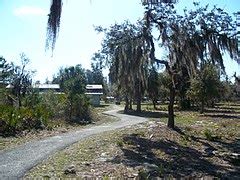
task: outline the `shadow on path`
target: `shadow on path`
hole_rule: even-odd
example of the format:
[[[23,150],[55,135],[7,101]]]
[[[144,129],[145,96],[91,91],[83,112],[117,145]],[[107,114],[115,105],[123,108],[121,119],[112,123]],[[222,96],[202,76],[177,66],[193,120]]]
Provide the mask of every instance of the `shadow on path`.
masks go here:
[[[157,118],[168,117],[168,113],[166,112],[160,112],[144,111],[139,112],[135,111],[129,111],[126,113],[123,112],[125,111],[119,111],[119,113],[124,114],[130,115],[132,116],[136,116],[148,118]]]

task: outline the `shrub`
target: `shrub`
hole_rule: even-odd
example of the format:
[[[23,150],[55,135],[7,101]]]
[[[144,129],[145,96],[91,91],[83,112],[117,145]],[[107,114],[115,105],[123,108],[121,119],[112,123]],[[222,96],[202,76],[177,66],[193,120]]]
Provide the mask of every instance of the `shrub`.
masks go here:
[[[41,129],[47,126],[47,121],[49,117],[49,115],[46,107],[42,106],[38,106],[34,109],[32,109],[25,107],[17,108],[10,106],[2,105],[0,108],[0,135],[6,136],[10,135],[14,135],[20,132],[25,130],[36,129]]]
[[[78,123],[87,123],[91,122],[92,117],[91,116],[91,112],[89,99],[83,94],[77,94],[70,97],[68,99],[68,105],[66,108],[66,113],[68,116],[69,120]]]
[[[218,139],[221,139],[221,136],[219,135],[214,135],[212,131],[208,129],[205,129],[204,132],[204,136],[205,136],[207,140],[212,141],[214,141]]]
[[[67,98],[66,94],[54,94],[54,92],[50,91],[47,92],[41,95],[41,100],[40,104],[43,106],[45,106],[48,110],[50,117],[55,118],[62,117],[64,116],[64,112],[66,108],[67,104],[66,105],[67,99]]]
[[[118,140],[116,143],[119,147],[123,147],[124,143],[122,140]]]

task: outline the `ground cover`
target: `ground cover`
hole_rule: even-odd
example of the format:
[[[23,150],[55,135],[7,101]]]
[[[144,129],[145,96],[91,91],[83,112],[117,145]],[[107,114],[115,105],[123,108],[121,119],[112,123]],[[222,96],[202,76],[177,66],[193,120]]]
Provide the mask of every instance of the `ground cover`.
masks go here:
[[[211,178],[216,177],[220,178],[237,179],[240,175],[240,104],[217,104],[216,108],[207,109],[206,113],[201,115],[197,112],[179,111],[176,114],[176,130],[171,130],[166,127],[166,122],[167,118],[162,111],[149,112],[146,108],[143,114],[134,114],[150,118],[148,122],[123,129],[94,136],[75,144],[56,154],[34,168],[24,178],[35,177],[43,177],[47,178],[56,177],[66,177],[99,178],[105,179],[114,178],[122,178],[143,179],[157,177],[165,177],[169,178],[174,177],[185,177],[198,178],[207,177]],[[150,113],[162,115],[160,119],[154,116]]]

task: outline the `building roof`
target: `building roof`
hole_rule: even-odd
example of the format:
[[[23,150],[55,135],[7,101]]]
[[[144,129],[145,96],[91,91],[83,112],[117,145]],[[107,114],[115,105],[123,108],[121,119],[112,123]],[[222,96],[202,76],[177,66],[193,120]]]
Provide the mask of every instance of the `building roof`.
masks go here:
[[[87,95],[103,95],[103,93],[101,92],[92,92],[88,93],[84,93]]]
[[[101,85],[93,84],[89,84],[87,85],[86,86],[87,91],[88,90],[93,89],[103,89],[103,86]]]
[[[60,89],[60,88],[59,84],[36,84],[32,86],[34,87],[32,88],[46,89]]]
[[[59,84],[35,84],[31,87],[38,89],[60,89],[60,88]],[[5,87],[7,88],[12,88],[14,87],[10,84]]]
[[[12,88],[14,87],[10,84],[5,87],[8,89]]]

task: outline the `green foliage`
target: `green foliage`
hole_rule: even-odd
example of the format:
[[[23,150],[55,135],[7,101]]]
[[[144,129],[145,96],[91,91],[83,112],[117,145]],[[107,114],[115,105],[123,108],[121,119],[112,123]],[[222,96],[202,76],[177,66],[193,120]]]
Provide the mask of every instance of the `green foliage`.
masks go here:
[[[119,140],[115,143],[120,147],[123,147],[124,143],[123,140]]]
[[[92,118],[91,117],[90,103],[88,98],[87,98],[85,94],[76,94],[71,97],[72,99],[69,101],[68,102],[69,104],[67,110],[68,117],[73,121],[79,123],[88,123],[90,122]]]
[[[13,72],[13,68],[12,64],[7,63],[7,62],[4,58],[0,56],[0,104],[6,104],[7,102],[7,91],[5,87],[7,86],[10,80],[10,78]]]
[[[29,60],[23,52],[20,56],[21,60],[21,65],[17,66],[12,63],[11,64],[7,64],[5,59],[1,58],[1,77],[0,96],[1,100],[0,107],[0,135],[14,135],[28,129],[37,129],[46,127],[48,123],[48,119],[50,116],[50,112],[47,106],[42,103],[41,98],[37,92],[35,92],[31,86],[31,78],[34,71],[27,70],[27,65],[29,64]],[[5,88],[7,82],[11,85],[10,89]]]
[[[207,140],[212,141],[214,140],[213,134],[211,130],[207,129],[205,129],[204,132],[204,136],[205,136]]]
[[[0,105],[0,125],[1,123],[0,131],[0,135],[14,135],[24,130],[37,129],[41,129],[47,126],[49,115],[47,108],[43,106],[38,106],[34,109],[23,107],[19,108],[15,108],[11,106],[4,105]]]
[[[152,101],[154,105],[155,109],[156,108],[156,104],[160,94],[159,88],[160,84],[158,73],[155,69],[151,69],[153,70],[150,70],[150,73],[148,79],[148,85],[147,90],[149,97]]]
[[[213,101],[214,99],[219,98],[220,94],[220,89],[221,85],[220,81],[220,77],[216,67],[213,65],[209,64],[205,64],[199,73],[195,78],[191,79],[191,84],[190,88],[187,93],[189,98],[198,104],[202,109],[203,107],[203,106],[209,102]]]
[[[85,71],[81,66],[82,65],[77,65],[74,67],[69,67],[60,69],[58,75],[54,80],[54,82],[59,82],[60,84],[60,88],[65,92],[66,96],[66,101],[65,110],[67,117],[70,121],[79,122],[89,122],[91,118],[90,105],[89,100],[84,93],[85,93],[86,84],[86,80]]]
[[[231,58],[237,60],[237,40],[235,31],[236,25],[231,16],[222,9],[215,6],[209,10],[209,6],[201,7],[198,3],[194,3],[194,9],[190,10],[184,9],[184,15],[178,13],[172,4],[161,4],[161,3],[153,7],[146,7],[144,22],[146,29],[143,31],[146,42],[146,48],[149,49],[149,58],[153,61],[155,61],[164,65],[171,78],[169,105],[169,116],[168,127],[174,127],[174,118],[173,105],[175,100],[176,92],[179,92],[180,102],[186,99],[185,95],[188,84],[186,82],[187,78],[182,83],[181,81],[184,77],[195,77],[199,67],[210,59],[211,63],[216,65],[224,71],[223,56],[223,50],[229,53]],[[154,27],[157,27],[159,33],[158,36],[160,46],[164,47],[167,53],[167,59],[163,60],[157,59],[155,55],[155,47],[153,34],[155,34]],[[194,86],[203,87],[195,81],[193,82]],[[198,80],[197,78],[193,80]]]
[[[74,66],[63,68],[60,69],[57,75],[58,76],[53,79],[53,83],[58,83],[60,84],[60,88],[67,94],[80,94],[85,92],[86,81],[85,70],[80,66],[82,65],[77,65],[75,66]]]
[[[169,86],[171,82],[171,79],[168,73],[166,72],[162,72],[164,73],[159,73],[159,92],[160,90],[159,96],[160,100],[164,102],[165,101],[168,99],[169,95]]]
[[[104,79],[102,71],[103,67],[103,63],[104,59],[103,59],[104,57],[99,53],[95,53],[91,60],[92,60],[91,66],[91,70],[87,70],[86,72],[86,76],[87,84],[102,84],[104,83]]]
[[[212,141],[214,141],[218,139],[221,139],[221,136],[219,135],[215,135],[213,131],[214,130],[206,129],[205,129],[203,133],[207,140]]]
[[[48,91],[48,92],[41,94],[40,97],[41,98],[40,103],[41,104],[47,108],[50,114],[50,117],[53,118],[64,117],[64,113],[67,105],[67,95],[65,94],[56,94],[52,91]]]
[[[221,81],[220,88],[220,93],[221,95],[220,100],[223,101],[236,101],[238,99],[237,96],[236,92],[236,88],[232,82],[228,80],[228,79],[227,77],[225,81]]]
[[[29,64],[30,60],[28,59],[24,53],[22,53],[21,55],[20,53],[21,62],[21,66],[18,66],[12,65],[13,67],[13,72],[10,81],[10,85],[12,86],[11,90],[11,94],[15,96],[18,102],[18,106],[22,107],[22,99],[28,94],[31,89],[32,80],[32,76],[34,72],[26,69]]]
[[[148,178],[148,172],[144,169],[140,169],[138,173],[138,178],[141,180],[147,180]]]
[[[32,109],[36,108],[37,105],[42,102],[41,96],[40,95],[38,91],[33,89],[34,88],[31,88],[28,93],[27,96],[26,95],[23,99],[22,105],[25,107],[32,108]]]
[[[110,69],[109,78],[110,82],[116,85],[118,93],[119,91],[125,99],[126,103],[125,110],[129,110],[128,109],[129,100],[135,99],[137,103],[137,111],[141,111],[141,100],[144,93],[147,87],[147,82],[148,72],[151,62],[148,58],[144,38],[142,35],[143,27],[141,23],[136,24],[132,24],[127,21],[123,23],[119,24],[115,24],[111,26],[107,29],[103,29],[102,27],[98,27],[95,29],[99,32],[104,32],[104,38],[102,44],[102,48],[100,54],[106,58],[101,58],[106,62],[102,63],[108,65]]]
[[[8,82],[9,84],[10,77],[13,71],[13,69],[12,64],[7,63],[6,59],[0,56],[0,88],[1,88],[7,84]]]

